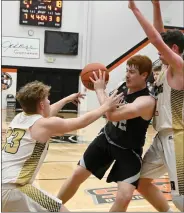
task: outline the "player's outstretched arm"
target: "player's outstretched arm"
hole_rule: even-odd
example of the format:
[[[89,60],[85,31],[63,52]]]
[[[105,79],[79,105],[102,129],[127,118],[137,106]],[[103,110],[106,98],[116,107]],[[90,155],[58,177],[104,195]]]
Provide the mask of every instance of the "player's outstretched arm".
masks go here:
[[[160,3],[160,1],[158,0],[151,0],[153,5],[153,24],[156,29],[159,33],[165,32],[164,26],[162,18]]]
[[[146,120],[150,120],[152,118],[155,107],[155,100],[153,97],[149,96],[140,96],[142,97],[138,97],[134,102],[127,104],[123,104],[125,105],[121,106],[115,110],[106,112],[107,119],[111,121],[116,121],[132,119],[137,117],[141,117]]]
[[[50,117],[55,116],[56,116],[59,111],[60,110],[67,104],[71,102],[72,103],[76,105],[80,104],[80,99],[84,99],[85,94],[81,94],[79,91],[79,93],[75,93],[68,96],[55,103],[51,105]]]
[[[171,50],[164,42],[161,36],[151,23],[145,18],[137,7],[134,0],[129,0],[129,7],[132,11],[140,24],[145,32],[150,41],[164,57],[168,64],[177,72],[181,74],[183,74],[183,59],[178,55]]]
[[[77,118],[64,119],[56,117],[44,118],[39,119],[32,127],[30,131],[31,131],[31,134],[32,138],[40,142],[44,142],[48,141],[51,136],[56,135],[61,135],[78,129],[83,128],[90,124],[105,114],[106,111],[110,110],[118,105],[119,102],[122,95],[122,94],[117,95],[117,90],[113,95],[107,98],[103,105],[99,107],[99,108],[85,114]]]

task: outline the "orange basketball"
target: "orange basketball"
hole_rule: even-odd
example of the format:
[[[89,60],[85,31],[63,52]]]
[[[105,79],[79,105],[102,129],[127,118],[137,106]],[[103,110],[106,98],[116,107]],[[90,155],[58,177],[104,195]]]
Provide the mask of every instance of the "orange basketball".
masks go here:
[[[93,73],[94,71],[99,78],[99,68],[101,71],[105,71],[106,73],[105,77],[105,81],[108,82],[109,80],[109,73],[105,65],[98,63],[92,63],[90,64],[89,64],[85,66],[80,74],[81,78],[81,80],[83,84],[86,88],[90,90],[94,90],[94,86],[89,77],[93,78],[94,80],[94,76]]]

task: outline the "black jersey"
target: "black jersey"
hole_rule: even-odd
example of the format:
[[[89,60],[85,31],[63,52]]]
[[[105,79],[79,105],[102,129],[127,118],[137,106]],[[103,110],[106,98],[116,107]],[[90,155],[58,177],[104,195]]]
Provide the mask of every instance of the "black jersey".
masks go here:
[[[137,117],[132,119],[126,120],[122,120],[118,122],[113,122],[109,121],[104,128],[104,131],[109,142],[115,145],[125,148],[138,149],[144,146],[147,129],[149,125],[150,121],[145,120],[141,117]],[[137,97],[144,96],[149,96],[150,94],[148,88],[146,88],[131,94],[127,94],[128,88],[126,87],[126,83],[123,83],[118,89],[118,93],[124,92],[124,103],[132,103]]]

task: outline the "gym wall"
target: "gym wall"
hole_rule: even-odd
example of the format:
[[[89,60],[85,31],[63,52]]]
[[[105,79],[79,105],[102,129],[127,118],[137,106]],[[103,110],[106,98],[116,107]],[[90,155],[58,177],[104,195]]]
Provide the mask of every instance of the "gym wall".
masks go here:
[[[54,28],[38,26],[19,25],[19,15],[20,1],[2,1],[2,36],[25,37],[25,38],[38,39],[40,40],[40,58],[36,59],[14,58],[2,57],[2,65],[9,65],[24,66],[33,67],[31,66],[38,67],[67,68],[80,69],[82,66],[81,62],[82,60],[82,56],[83,36],[85,29],[85,2],[79,1],[64,1],[63,3],[62,24],[61,28]],[[51,30],[73,32],[79,32],[79,48],[77,56],[72,56],[44,54],[44,34],[45,30]],[[47,57],[52,57],[57,60],[53,63],[47,63]],[[27,35],[29,30],[33,31],[34,34],[31,36]]]
[[[128,1],[94,1],[90,2],[91,6],[91,12],[90,10],[91,20],[91,29],[89,30],[91,34],[90,38],[91,42],[88,48],[89,52],[88,62],[101,62],[106,65],[108,65],[111,63],[141,41],[146,38],[145,34],[136,19],[128,8]],[[161,5],[164,23],[165,25],[169,26],[184,27],[184,1],[161,1]],[[107,87],[107,91],[114,89],[117,85],[119,81],[123,80],[125,76],[125,63],[116,68],[110,72],[110,79],[109,83]],[[140,9],[146,17],[152,22],[153,13],[152,12],[152,5],[151,1],[136,1]],[[154,61],[158,58],[157,50],[150,44],[136,54],[140,53],[147,55]],[[88,111],[98,106],[98,102],[95,94],[89,91],[87,94],[87,109]]]
[[[49,68],[68,69],[82,69],[85,64],[93,62],[100,62],[106,65],[110,64],[120,56],[130,49],[145,38],[145,35],[132,13],[128,8],[128,1],[63,1],[62,27],[58,29],[44,27],[24,26],[19,24],[19,9],[20,5],[19,1],[2,1],[2,36],[7,36],[31,38],[37,38],[40,42],[40,55],[38,59],[13,58],[7,57],[2,57],[2,65],[7,66],[20,66]],[[79,32],[79,48],[77,56],[51,55],[44,54],[44,30],[52,30],[74,32]],[[164,21],[165,25],[184,27],[183,15],[184,13],[184,1],[161,1]],[[124,79],[125,73],[125,62],[114,69],[110,74],[110,81],[107,88],[108,91],[112,90],[119,82]],[[94,92],[87,91],[87,96],[79,108],[79,112],[89,111],[99,105]],[[150,1],[137,1],[140,9],[149,20],[152,21],[152,6]],[[140,51],[141,54],[147,54],[153,61],[157,59],[157,50],[150,44]],[[84,87],[79,80],[79,91],[84,91]],[[48,63],[48,57],[54,58],[56,60],[52,63]],[[30,30],[34,34],[31,36],[27,35]],[[6,100],[2,96],[2,102]],[[16,79],[13,83],[17,85]],[[16,91],[11,92],[15,94]]]
[[[6,57],[2,57],[2,64],[4,68],[7,66],[7,68],[19,67],[20,69],[25,68],[29,73],[31,67],[36,68],[40,68],[41,71],[44,68],[56,68],[62,70],[68,70],[68,76],[71,75],[70,70],[77,70],[77,74],[84,65],[83,59],[86,51],[85,49],[86,37],[87,14],[88,10],[88,3],[85,1],[64,1],[62,11],[62,24],[61,28],[54,28],[38,26],[27,26],[19,24],[19,19],[20,1],[2,1],[2,37],[12,37],[20,39],[20,43],[25,37],[27,43],[28,39],[39,40],[39,58],[28,58]],[[74,56],[44,54],[44,35],[45,30],[61,31],[70,32],[75,32],[79,33],[79,40],[78,55]],[[17,88],[17,73],[15,73],[13,84],[8,90],[3,90],[2,95],[2,108],[5,109],[6,107],[6,98],[7,94],[12,94],[15,96]],[[77,87],[80,88],[80,85]],[[63,97],[61,94],[61,98]],[[70,84],[67,85],[70,86]]]

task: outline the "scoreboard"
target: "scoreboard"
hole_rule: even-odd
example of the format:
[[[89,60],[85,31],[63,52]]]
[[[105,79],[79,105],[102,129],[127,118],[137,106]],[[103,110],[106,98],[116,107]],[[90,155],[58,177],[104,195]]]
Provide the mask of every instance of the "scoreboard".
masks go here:
[[[19,23],[22,25],[29,25],[38,26],[53,27],[59,28],[61,27],[62,11],[62,1],[60,0],[20,0],[20,16]]]

